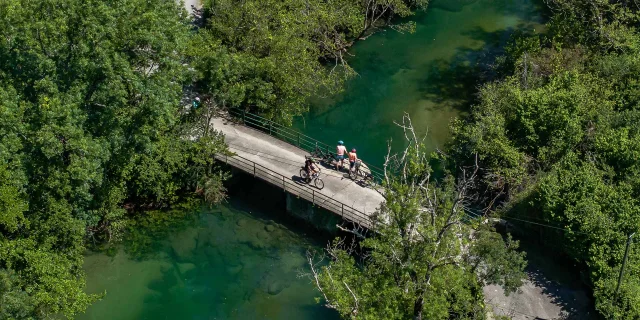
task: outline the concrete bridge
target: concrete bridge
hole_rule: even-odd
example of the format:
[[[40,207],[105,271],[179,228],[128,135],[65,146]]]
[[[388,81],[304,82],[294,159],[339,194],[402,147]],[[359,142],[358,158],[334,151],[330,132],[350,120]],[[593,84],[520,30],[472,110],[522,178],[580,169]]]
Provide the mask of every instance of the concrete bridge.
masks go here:
[[[254,115],[246,116],[242,114],[239,121],[233,121],[231,117],[219,117],[212,120],[213,128],[225,134],[225,141],[235,156],[217,155],[217,159],[245,172],[272,184],[295,196],[299,197],[340,216],[345,220],[357,223],[367,228],[371,227],[370,217],[380,205],[384,199],[380,193],[371,187],[366,187],[349,178],[347,172],[339,172],[328,167],[321,167],[320,175],[325,185],[323,189],[316,188],[303,182],[299,175],[299,171],[304,166],[305,156],[311,155],[308,151],[313,144],[325,148],[329,147],[293,130]]]

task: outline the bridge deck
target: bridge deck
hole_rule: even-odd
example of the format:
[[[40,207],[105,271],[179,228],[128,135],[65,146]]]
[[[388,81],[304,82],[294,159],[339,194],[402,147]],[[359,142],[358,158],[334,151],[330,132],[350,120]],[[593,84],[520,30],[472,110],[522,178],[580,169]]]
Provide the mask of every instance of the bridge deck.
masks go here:
[[[300,181],[299,172],[304,163],[306,151],[261,132],[220,118],[215,118],[212,122],[214,128],[225,135],[225,142],[229,145],[229,149],[241,157],[235,161],[229,161],[230,164],[246,171],[252,171],[247,166],[248,160],[267,170],[262,171],[271,171],[284,176],[287,181],[283,181],[283,187],[294,184],[295,189],[305,189],[319,196],[315,197],[314,203],[341,215],[347,219],[365,224],[367,224],[353,216],[354,212],[345,211],[337,203],[343,204],[356,210],[356,215],[364,214],[366,216],[371,215],[380,205],[383,201],[382,195],[375,190],[363,187],[351,180],[345,172],[340,172],[327,168],[322,168],[320,175],[326,186],[320,191],[312,186],[308,186]],[[275,182],[275,177],[256,175],[276,185],[280,185],[279,181]],[[285,190],[296,195],[309,199],[300,194],[301,190]]]

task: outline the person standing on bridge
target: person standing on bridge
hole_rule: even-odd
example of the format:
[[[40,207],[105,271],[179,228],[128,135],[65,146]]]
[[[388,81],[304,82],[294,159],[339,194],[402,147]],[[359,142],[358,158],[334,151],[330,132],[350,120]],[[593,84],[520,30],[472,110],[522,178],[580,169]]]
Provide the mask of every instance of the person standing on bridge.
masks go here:
[[[349,172],[351,172],[354,168],[358,159],[356,152],[356,148],[352,149],[350,153],[348,154],[349,158],[350,165]]]
[[[347,152],[347,150],[342,140],[341,139],[338,143],[336,150],[337,159],[336,168],[337,171],[341,171],[344,159]]]

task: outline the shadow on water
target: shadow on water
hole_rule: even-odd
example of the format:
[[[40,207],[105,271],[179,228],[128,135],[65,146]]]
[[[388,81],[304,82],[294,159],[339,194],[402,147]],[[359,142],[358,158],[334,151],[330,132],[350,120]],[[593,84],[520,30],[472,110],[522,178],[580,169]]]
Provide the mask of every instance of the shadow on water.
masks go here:
[[[438,9],[450,12],[461,12],[467,7],[477,3],[483,5],[490,5],[503,15],[522,16],[532,12],[537,12],[539,16],[538,23],[542,23],[548,20],[548,16],[550,16],[550,12],[548,7],[543,0],[536,0],[525,3],[520,3],[512,1],[494,0],[431,0],[429,3],[429,9]]]
[[[448,108],[457,110],[461,112],[468,112],[473,104],[477,103],[477,95],[479,87],[485,83],[496,80],[497,59],[505,54],[505,47],[514,33],[533,29],[532,25],[528,23],[522,23],[516,26],[495,31],[488,31],[478,26],[462,33],[465,36],[475,40],[483,41],[485,45],[479,49],[462,46],[455,49],[456,53],[450,59],[437,59],[431,62],[426,69],[427,76],[419,82],[418,89],[423,97],[436,103],[424,109],[433,112],[441,111]]]
[[[463,11],[464,7],[475,3],[480,0],[433,0],[429,2],[430,8],[435,8],[447,11],[454,12],[458,12]]]

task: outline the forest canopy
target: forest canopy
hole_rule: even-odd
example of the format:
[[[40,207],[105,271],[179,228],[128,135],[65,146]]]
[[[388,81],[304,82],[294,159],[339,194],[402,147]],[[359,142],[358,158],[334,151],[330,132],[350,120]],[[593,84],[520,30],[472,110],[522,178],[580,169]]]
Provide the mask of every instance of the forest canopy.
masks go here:
[[[618,294],[616,288],[627,242],[632,234],[640,231],[640,131],[638,127],[640,115],[640,9],[633,1],[597,1],[547,0],[552,15],[545,35],[520,35],[513,38],[499,69],[504,72],[503,79],[484,85],[479,91],[479,101],[466,121],[458,121],[453,125],[454,141],[450,149],[456,158],[463,159],[469,154],[478,153],[484,170],[483,183],[494,190],[491,198],[498,198],[496,208],[509,222],[509,217],[551,225],[564,231],[526,224],[521,225],[558,253],[574,260],[587,282],[593,289],[597,309],[606,319],[637,319],[640,315],[640,248],[636,242],[632,244],[625,273]]]
[[[184,57],[190,38],[186,13],[177,2],[154,0],[100,1],[60,0],[24,1],[0,1],[0,319],[45,318],[56,313],[69,317],[84,310],[96,297],[83,293],[82,255],[86,246],[118,239],[126,223],[126,206],[149,204],[159,207],[173,203],[183,191],[193,189],[190,185],[201,180],[221,179],[219,174],[200,170],[211,166],[211,154],[225,149],[219,136],[204,140],[184,141],[185,125],[180,116],[183,87],[191,78]]]

